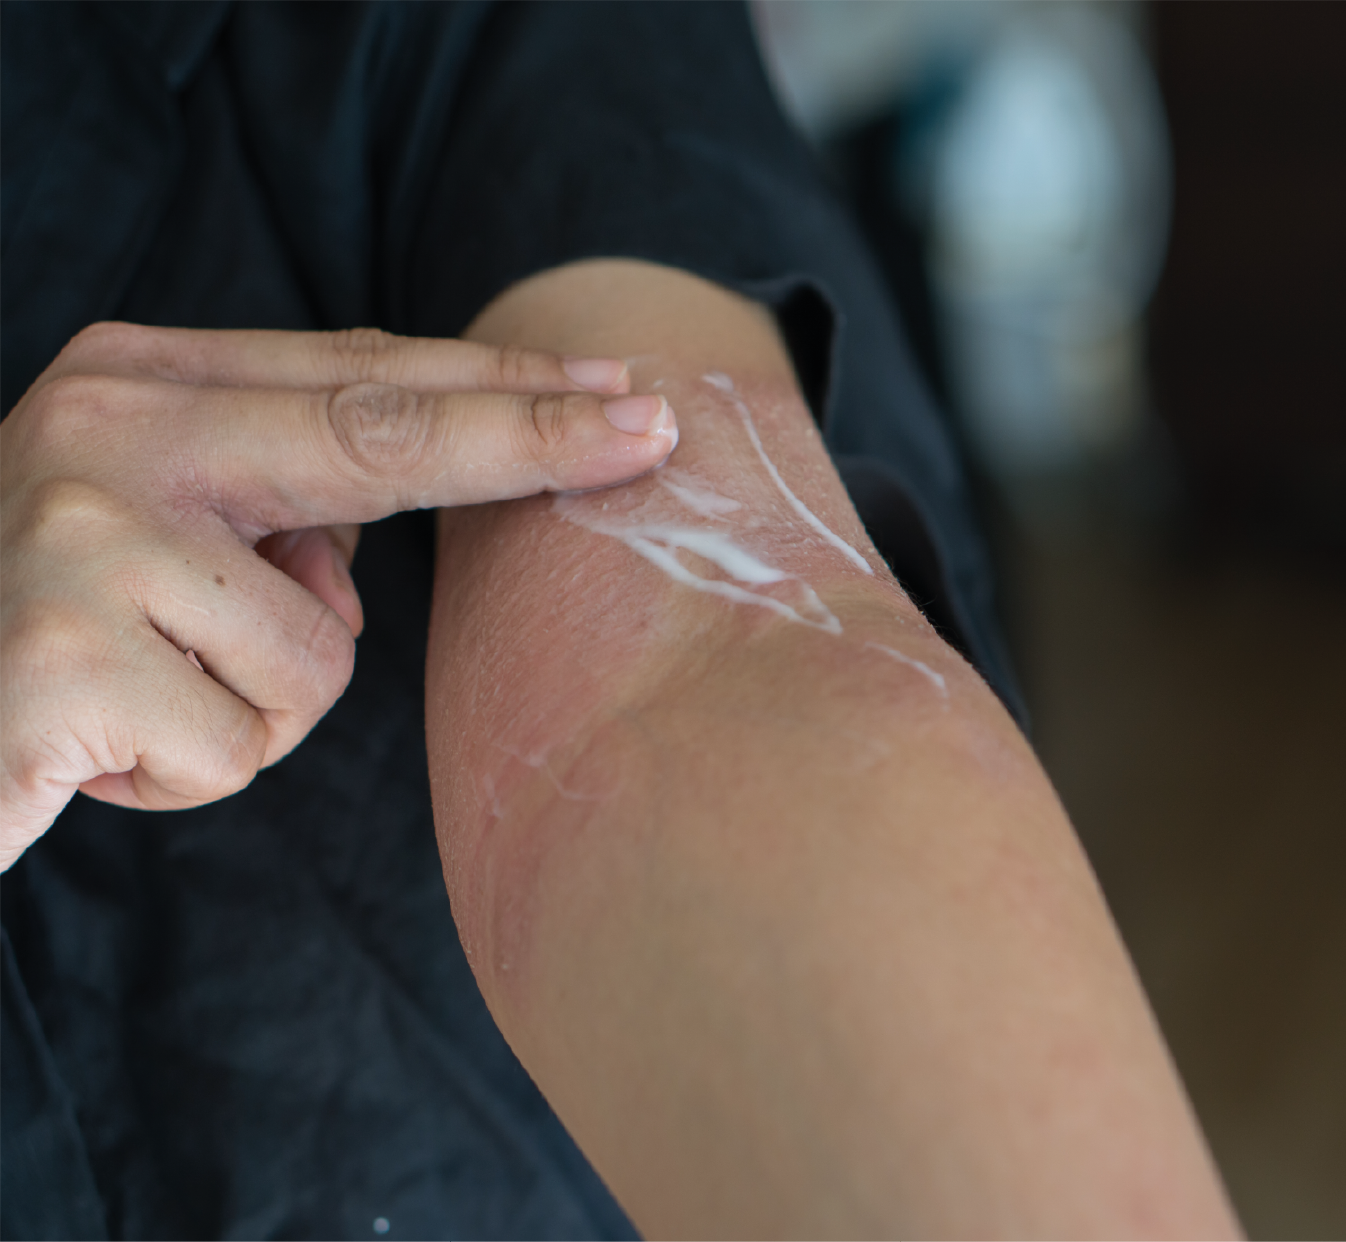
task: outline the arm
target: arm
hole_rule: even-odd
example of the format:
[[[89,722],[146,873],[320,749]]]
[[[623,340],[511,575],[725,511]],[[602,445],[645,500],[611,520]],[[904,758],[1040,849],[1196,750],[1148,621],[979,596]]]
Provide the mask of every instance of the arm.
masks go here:
[[[1212,1234],[1236,1229],[1182,1091],[1079,846],[1033,754],[986,686],[923,621],[869,546],[811,423],[770,317],[761,309],[683,273],[611,260],[557,270],[506,292],[473,325],[476,339],[628,357],[635,392],[661,391],[677,411],[682,440],[665,468],[613,490],[444,513],[427,682],[430,764],[442,858],[463,941],[491,1010],[519,1056],[643,1231],[655,1234]]]

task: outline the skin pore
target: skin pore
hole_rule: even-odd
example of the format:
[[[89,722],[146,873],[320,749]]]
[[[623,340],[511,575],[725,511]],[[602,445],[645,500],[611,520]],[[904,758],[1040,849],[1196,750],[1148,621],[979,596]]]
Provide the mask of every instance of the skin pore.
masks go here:
[[[465,949],[500,1029],[640,1228],[649,1235],[1228,1235],[1238,1230],[1130,965],[1062,810],[1025,741],[981,679],[931,629],[882,565],[829,463],[769,314],[690,275],[627,261],[596,261],[543,274],[501,295],[469,332],[477,340],[628,358],[633,392],[663,394],[677,414],[681,441],[663,468],[616,488],[443,512],[427,680],[429,763],[445,874]]]

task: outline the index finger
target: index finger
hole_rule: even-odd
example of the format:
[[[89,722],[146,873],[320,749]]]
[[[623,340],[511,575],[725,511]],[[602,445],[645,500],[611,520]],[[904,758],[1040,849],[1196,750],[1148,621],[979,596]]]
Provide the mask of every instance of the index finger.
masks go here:
[[[392,384],[421,391],[508,392],[535,394],[572,391],[628,392],[630,375],[622,359],[564,358],[542,351],[456,340],[397,336],[374,328],[355,328],[331,333],[264,330],[209,330],[148,327],[125,323],[102,323],[86,328],[67,348],[49,376],[97,370],[128,376],[148,376],[201,386],[324,389],[367,383]]]
[[[276,531],[347,522],[371,522],[405,509],[480,503],[521,497],[544,491],[582,490],[629,480],[661,463],[677,444],[677,422],[666,400],[659,395],[602,397],[598,394],[425,393],[392,385],[361,384],[335,390],[254,389],[238,395],[216,387],[185,391],[181,408],[169,420],[147,412],[144,425],[155,429],[168,459],[190,463],[194,488],[205,478],[231,526],[253,538]]]

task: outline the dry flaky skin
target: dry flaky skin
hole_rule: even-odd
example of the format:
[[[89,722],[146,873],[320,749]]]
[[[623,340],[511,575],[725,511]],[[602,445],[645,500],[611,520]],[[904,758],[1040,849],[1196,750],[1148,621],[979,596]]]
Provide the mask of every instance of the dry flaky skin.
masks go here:
[[[661,391],[678,413],[681,443],[664,468],[618,489],[444,514],[427,686],[431,773],[446,876],[465,947],[500,1028],[616,1193],[647,1234],[1209,1234],[1236,1229],[1159,1038],[1071,830],[1028,747],[979,677],[935,635],[882,567],[821,447],[769,318],[757,308],[688,276],[632,263],[600,262],[549,273],[503,295],[473,328],[480,338],[631,357],[633,391]]]

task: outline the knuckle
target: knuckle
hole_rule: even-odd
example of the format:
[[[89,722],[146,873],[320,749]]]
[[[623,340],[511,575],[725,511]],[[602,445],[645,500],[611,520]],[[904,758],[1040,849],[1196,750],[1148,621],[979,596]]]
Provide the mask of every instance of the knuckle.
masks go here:
[[[345,458],[362,474],[386,475],[398,473],[402,466],[416,460],[426,449],[429,426],[420,396],[411,390],[384,383],[362,383],[338,389],[325,399],[325,414],[330,431]]]
[[[114,748],[126,751],[131,764],[148,754],[155,785],[190,804],[199,804],[232,794],[248,785],[262,764],[267,733],[257,712],[246,702],[180,682],[171,698],[165,700],[166,715],[148,726],[139,721]]]
[[[364,382],[395,382],[401,353],[402,338],[377,328],[367,327],[356,327],[332,333],[329,338],[330,349],[337,360],[340,374],[353,374]]]
[[[349,627],[333,610],[324,605],[318,609],[303,645],[304,662],[310,674],[312,683],[326,706],[330,705],[346,689],[354,670],[356,644]]]
[[[39,446],[67,447],[92,425],[106,420],[116,404],[121,384],[104,376],[68,372],[51,380],[33,395],[28,414],[29,433]]]
[[[61,357],[76,365],[88,366],[138,352],[154,330],[143,326],[119,321],[100,321],[87,326],[74,336],[62,352]]]
[[[95,448],[111,453],[124,453],[133,433],[130,424],[144,406],[146,394],[143,384],[114,376],[73,372],[56,376],[33,390],[25,399],[21,417],[16,410],[15,429],[22,443],[25,461],[48,463],[86,456]]]
[[[223,737],[215,747],[212,797],[226,796],[242,789],[251,783],[261,766],[264,756],[265,730],[253,712],[245,709],[227,736]]]
[[[508,391],[529,386],[535,367],[535,353],[517,345],[507,344],[494,349],[492,383],[501,390]]]
[[[108,750],[105,733],[107,700],[98,693],[107,684],[106,642],[100,641],[99,626],[77,606],[63,600],[30,599],[17,606],[7,606],[0,672],[4,695],[4,767],[16,784],[40,800],[44,789],[49,798],[51,783],[88,778],[91,762],[101,770],[111,770],[104,758]]]
[[[528,420],[524,423],[526,443],[523,447],[539,459],[551,458],[561,450],[568,439],[576,400],[572,397],[553,394],[540,394],[529,399],[527,404]]]
[[[73,792],[72,785],[86,774],[88,767],[78,740],[64,733],[53,737],[53,730],[47,729],[40,734],[31,733],[18,737],[6,737],[3,756],[0,760],[0,807],[0,857],[6,865],[46,829]]]
[[[12,737],[6,736],[2,767],[10,798],[16,797],[21,803],[29,805],[40,801],[43,788],[47,783],[51,760],[50,750],[29,734],[19,735]]]
[[[26,546],[36,550],[51,551],[71,548],[89,550],[94,542],[101,543],[101,534],[125,517],[123,505],[104,488],[76,479],[57,477],[38,482],[29,492],[24,509],[6,535],[21,548]]]

